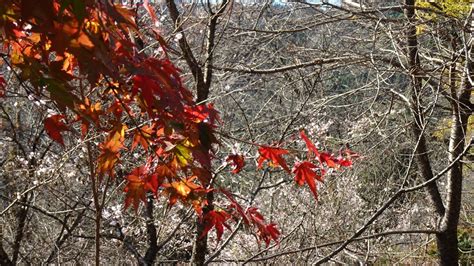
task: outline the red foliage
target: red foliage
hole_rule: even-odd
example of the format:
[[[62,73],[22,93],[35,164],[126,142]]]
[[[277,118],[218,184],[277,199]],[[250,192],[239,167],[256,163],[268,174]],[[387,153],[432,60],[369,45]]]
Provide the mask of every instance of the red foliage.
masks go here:
[[[341,167],[348,167],[352,166],[352,158],[358,158],[357,154],[347,149],[340,153],[336,159],[333,154],[326,152],[320,152],[309,138],[305,134],[304,130],[300,130],[300,135],[306,145],[308,150],[307,161],[299,162],[295,163],[292,171],[295,175],[295,180],[299,186],[307,183],[316,200],[318,198],[316,180],[323,182],[323,178],[326,172],[326,168],[331,168],[338,169]],[[314,158],[316,162],[310,162]]]
[[[279,230],[276,228],[276,224],[272,223],[266,224],[264,217],[259,213],[257,208],[253,207],[252,207],[247,210],[247,216],[249,220],[257,229],[259,238],[265,242],[267,246],[268,246],[271,240],[278,242],[278,238],[280,234]]]
[[[125,197],[125,207],[133,206],[137,210],[141,201],[145,201],[147,193],[166,195],[171,207],[179,201],[186,205],[191,205],[205,225],[204,235],[214,227],[219,241],[231,216],[242,217],[245,224],[256,228],[260,239],[268,245],[271,240],[277,241],[280,234],[275,224],[266,222],[258,210],[252,206],[245,211],[228,193],[224,193],[231,204],[230,210],[218,209],[202,211],[207,204],[206,195],[215,190],[211,181],[215,177],[210,163],[214,157],[213,147],[219,143],[214,133],[220,120],[217,111],[212,104],[197,104],[193,99],[192,93],[183,86],[179,71],[167,57],[163,40],[153,28],[153,35],[162,46],[164,53],[156,57],[141,52],[132,36],[142,36],[135,22],[135,11],[110,1],[76,0],[63,1],[55,0],[34,1],[30,0],[4,0],[0,9],[0,38],[2,45],[0,52],[7,54],[12,65],[18,70],[23,81],[28,81],[32,86],[36,98],[46,97],[56,107],[58,114],[46,118],[44,122],[46,133],[55,141],[64,146],[63,132],[80,125],[83,138],[92,132],[98,136],[104,136],[96,147],[98,151],[95,173],[100,183],[105,175],[115,178],[115,169],[121,160],[123,152],[139,149],[146,155],[146,164],[137,166],[126,176]],[[331,153],[320,152],[302,130],[300,134],[308,149],[308,157],[306,161],[294,165],[295,180],[299,185],[307,184],[316,198],[317,194],[315,179],[321,181],[326,167],[334,168],[351,166],[356,154],[348,150],[342,151],[336,159]],[[279,147],[255,145],[259,147],[258,169],[266,162],[271,166],[282,167],[287,173],[291,173],[284,156],[289,156],[289,150]],[[233,167],[232,173],[239,173],[245,164],[243,155],[231,154],[226,159]],[[155,23],[158,17],[146,0],[144,6]],[[0,96],[4,94],[6,81],[0,76]]]
[[[236,174],[240,172],[245,165],[245,160],[243,156],[244,155],[232,154],[228,156],[227,155],[226,161],[230,163],[230,166],[231,164],[233,168],[232,173]]]
[[[224,226],[230,229],[226,222],[231,216],[226,212],[222,210],[212,210],[208,212],[202,217],[202,221],[205,225],[205,227],[201,236],[199,237],[202,237],[208,233],[211,228],[215,227],[217,236],[217,241],[220,241],[222,235],[224,230]]]
[[[153,191],[156,195],[158,186],[159,187],[162,182],[160,179],[158,174],[149,174],[149,166],[141,166],[134,169],[126,178],[128,183],[124,189],[126,193],[125,205],[125,209],[132,204],[137,211],[140,200],[146,203],[146,191]]]
[[[61,132],[69,130],[65,123],[64,122],[65,116],[60,114],[56,114],[50,116],[45,119],[44,123],[45,129],[48,135],[55,141],[59,143],[64,146],[63,136],[62,138]]]
[[[295,180],[297,184],[301,186],[305,183],[307,183],[313,194],[316,199],[318,197],[316,184],[316,180],[322,182],[322,176],[318,175],[316,171],[317,166],[310,162],[306,161],[302,162],[295,163],[295,164],[292,170],[292,171],[295,175]]]
[[[3,97],[5,93],[7,83],[6,85],[6,83],[5,78],[4,80],[3,76],[0,76],[0,97]]]
[[[285,160],[282,156],[289,153],[288,150],[266,146],[260,146],[258,150],[258,151],[260,155],[258,159],[258,168],[261,168],[263,163],[264,162],[268,160],[271,164],[273,166],[280,166],[286,171],[290,174],[290,170],[287,165]]]
[[[313,143],[306,135],[303,129],[301,130],[300,131],[300,135],[301,137],[304,141],[307,147],[308,151],[308,158],[310,158],[312,153],[316,156],[319,156],[319,152],[315,145]]]

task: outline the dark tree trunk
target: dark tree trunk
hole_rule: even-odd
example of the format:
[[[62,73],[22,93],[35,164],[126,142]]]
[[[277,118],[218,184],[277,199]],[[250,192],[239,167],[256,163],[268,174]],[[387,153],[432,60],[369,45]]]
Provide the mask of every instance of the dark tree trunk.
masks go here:
[[[415,0],[406,0],[405,3],[407,7],[405,13],[409,22],[407,29],[407,53],[408,65],[410,72],[412,82],[411,101],[411,107],[414,118],[414,122],[411,127],[417,147],[415,151],[415,160],[421,176],[425,180],[429,180],[433,178],[433,174],[426,144],[426,140],[423,132],[425,123],[423,115],[423,111],[420,103],[421,99],[421,90],[420,63],[418,53],[418,42],[416,34],[416,27],[414,22],[415,16],[414,8]],[[432,183],[427,188],[429,196],[439,218],[443,216],[445,211],[441,196],[436,183]]]
[[[464,57],[465,62],[463,81],[459,89],[453,81],[451,88],[450,103],[452,112],[450,141],[449,144],[449,164],[454,165],[449,170],[447,176],[447,187],[446,206],[444,205],[436,183],[432,183],[428,188],[428,193],[435,208],[438,217],[441,221],[438,226],[437,245],[440,265],[458,265],[459,258],[457,232],[461,208],[462,196],[462,181],[463,177],[461,156],[465,148],[465,142],[468,119],[472,112],[470,100],[472,85],[468,76],[472,71],[473,67],[470,61],[472,48],[468,46],[468,51],[465,52]],[[418,42],[416,33],[414,5],[416,0],[405,0],[405,13],[410,23],[407,29],[407,51],[408,65],[412,79],[412,106],[414,117],[414,124],[412,127],[415,138],[418,142],[416,153],[416,161],[421,174],[425,180],[430,180],[433,176],[423,131],[424,124],[420,101],[421,88],[420,65],[418,54]],[[451,74],[453,78],[458,74],[455,69],[451,69]]]
[[[4,226],[0,225],[0,265],[3,265],[8,266],[13,265],[13,264],[8,255],[3,248],[3,227]]]
[[[159,249],[157,242],[157,232],[156,227],[154,223],[153,211],[154,205],[154,199],[152,194],[148,194],[147,197],[145,216],[146,216],[146,223],[147,237],[148,247],[144,259],[145,265],[153,265],[154,262]]]
[[[473,67],[469,59],[466,59],[465,74],[459,90],[453,87],[451,89],[451,95],[452,99],[451,103],[452,115],[451,124],[452,122],[449,146],[449,163],[454,163],[448,174],[447,186],[448,190],[446,203],[447,201],[446,211],[440,225],[440,232],[437,236],[437,242],[441,265],[457,265],[459,260],[458,242],[457,235],[457,231],[461,209],[462,197],[463,167],[462,160],[455,161],[462,153],[465,148],[466,143],[466,135],[469,116],[472,114],[470,99],[472,85],[467,75],[472,72]],[[470,58],[470,52],[466,52],[466,58]]]

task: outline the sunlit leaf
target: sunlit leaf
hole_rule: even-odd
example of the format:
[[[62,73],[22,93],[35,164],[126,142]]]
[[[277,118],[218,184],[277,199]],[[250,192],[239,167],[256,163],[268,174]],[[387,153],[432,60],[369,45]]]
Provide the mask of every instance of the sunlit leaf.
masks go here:
[[[284,149],[265,146],[260,146],[258,150],[258,151],[260,155],[258,159],[258,168],[262,167],[263,162],[268,161],[269,161],[275,166],[280,166],[286,171],[290,174],[290,170],[287,165],[285,160],[282,156],[289,153],[288,152],[288,151]]]

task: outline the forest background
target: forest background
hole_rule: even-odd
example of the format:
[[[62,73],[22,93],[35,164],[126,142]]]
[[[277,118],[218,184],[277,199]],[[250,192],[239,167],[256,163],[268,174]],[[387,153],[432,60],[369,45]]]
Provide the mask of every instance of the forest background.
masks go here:
[[[467,1],[373,1],[332,3],[255,1],[188,2],[184,1],[46,1],[40,8],[35,1],[6,0],[0,11],[2,61],[0,81],[1,135],[1,228],[0,257],[2,264],[72,263],[123,264],[240,262],[291,263],[400,263],[439,262],[445,265],[473,263],[473,203],[474,184],[472,170],[472,4]]]

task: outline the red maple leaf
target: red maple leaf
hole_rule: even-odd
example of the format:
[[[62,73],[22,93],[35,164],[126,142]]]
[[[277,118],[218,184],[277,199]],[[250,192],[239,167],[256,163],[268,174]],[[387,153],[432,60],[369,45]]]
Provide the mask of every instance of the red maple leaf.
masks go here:
[[[288,154],[288,150],[283,149],[279,148],[275,148],[266,146],[260,146],[259,150],[258,151],[260,155],[258,159],[258,168],[261,168],[264,161],[269,160],[272,165],[276,166],[280,166],[286,171],[290,174],[290,170],[287,165],[285,159],[281,155]]]
[[[5,79],[2,77],[4,76],[0,76],[0,97],[3,97],[5,95],[6,83]]]
[[[276,224],[272,223],[268,224],[266,224],[263,215],[259,212],[257,208],[253,207],[252,207],[247,210],[247,215],[249,218],[253,225],[257,227],[259,239],[264,241],[266,243],[267,247],[272,239],[273,240],[278,243],[278,238],[280,234],[279,230],[276,228]]]
[[[277,226],[275,223],[271,223],[264,226],[266,227],[263,228],[261,228],[265,230],[260,230],[259,235],[261,239],[263,239],[266,244],[267,248],[270,243],[271,240],[273,240],[278,243],[278,239],[281,233],[280,232],[277,228]]]
[[[157,24],[158,26],[159,20],[158,22],[157,16],[152,6],[150,5],[149,0],[145,0],[143,3],[143,7],[144,6],[146,10],[149,14],[152,20],[156,27]]]
[[[339,156],[337,158],[339,164],[344,167],[351,167],[352,165],[352,159],[360,157],[357,153],[350,150],[351,149],[346,148],[345,150],[339,152]]]
[[[198,179],[201,183],[202,184],[209,184],[212,178],[212,173],[208,169],[200,167],[193,167],[191,170],[193,174],[194,175],[198,177]]]
[[[246,225],[249,225],[250,224],[249,220],[246,215],[244,209],[234,198],[229,191],[228,191],[224,189],[219,189],[219,192],[221,192],[229,199],[231,203],[230,205],[230,209],[235,209],[236,213],[234,211],[234,216],[238,215],[242,217],[243,221]]]
[[[205,225],[204,229],[200,237],[203,238],[201,237],[205,236],[214,226],[216,230],[217,240],[219,242],[223,233],[224,229],[224,226],[228,228],[230,231],[230,227],[226,224],[226,222],[231,216],[226,212],[222,210],[212,210],[206,213],[205,213],[203,217],[202,216],[202,221]]]
[[[206,104],[208,105],[203,104],[194,106],[189,106],[185,108],[185,111],[190,117],[193,120],[197,123],[203,122],[207,123],[211,125],[215,125],[217,120],[218,123],[220,120],[219,116],[219,112],[215,109],[212,103]]]
[[[258,225],[263,224],[265,219],[264,218],[262,214],[258,211],[258,208],[254,207],[250,207],[249,209],[248,207],[247,214],[248,216],[250,221],[255,224]]]
[[[233,168],[232,173],[236,174],[240,172],[244,166],[245,165],[245,161],[243,155],[234,154],[230,154],[232,155],[227,156],[226,161],[227,163],[228,161]]]
[[[65,123],[64,122],[65,116],[60,114],[56,114],[50,116],[45,119],[44,124],[45,129],[48,135],[55,141],[59,143],[64,146],[64,142],[62,137],[61,132],[69,130]]]
[[[352,160],[347,158],[343,158],[342,156],[338,156],[337,159],[339,165],[343,167],[351,167],[352,165]]]
[[[322,152],[318,157],[318,159],[321,164],[324,163],[328,166],[327,167],[333,168],[337,168],[338,166],[338,160],[331,154],[326,152]]]
[[[300,131],[300,135],[301,137],[305,142],[308,149],[308,159],[311,155],[311,153],[315,153],[313,154],[317,157],[319,156],[319,152],[315,145],[313,143],[306,135],[303,129],[301,130]]]
[[[317,199],[318,195],[317,194],[316,179],[322,182],[322,176],[318,175],[315,170],[316,166],[313,163],[306,161],[302,162],[296,162],[292,170],[292,171],[295,175],[295,180],[300,186],[304,184],[305,183],[307,183],[315,198]]]

